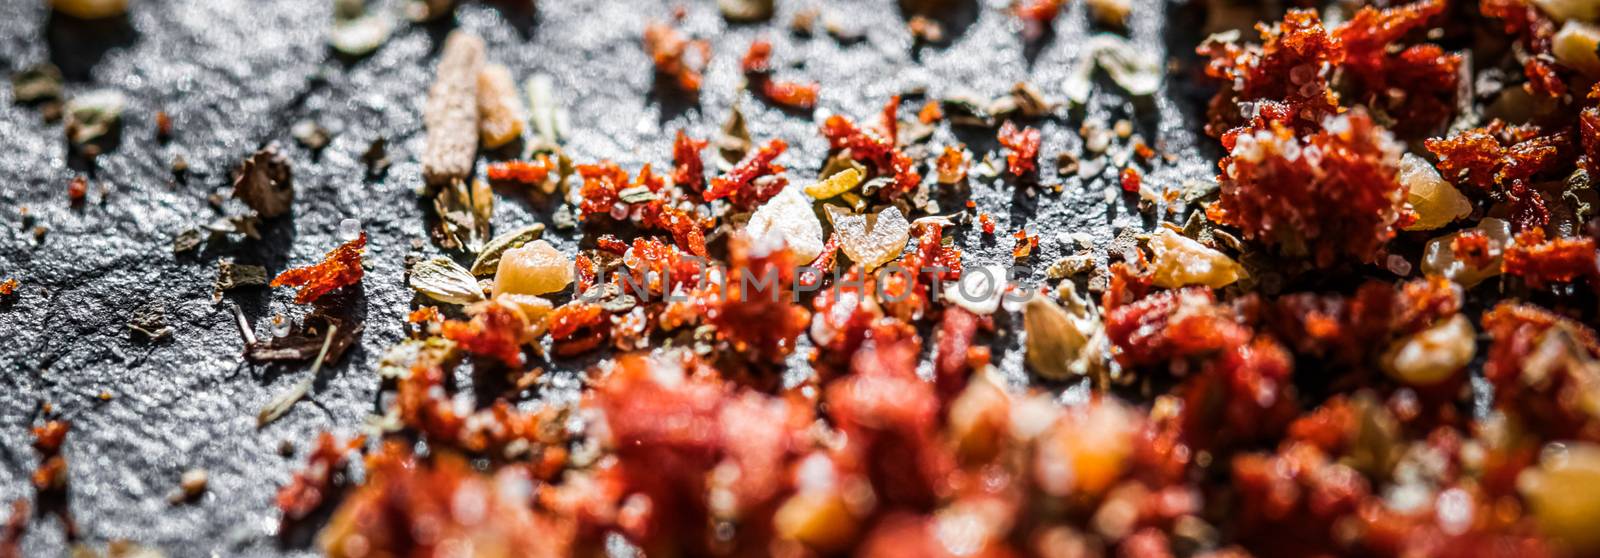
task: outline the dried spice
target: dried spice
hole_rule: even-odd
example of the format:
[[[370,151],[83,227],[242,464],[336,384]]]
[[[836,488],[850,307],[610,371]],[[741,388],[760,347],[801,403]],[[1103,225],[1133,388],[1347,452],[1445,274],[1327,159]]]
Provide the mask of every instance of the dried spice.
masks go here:
[[[66,103],[65,112],[66,117],[65,132],[71,144],[79,148],[119,131],[122,115],[127,104],[126,97],[121,93],[109,90],[98,90],[75,96]]]
[[[1150,238],[1149,247],[1153,255],[1150,266],[1153,285],[1164,288],[1177,288],[1193,285],[1202,285],[1212,289],[1224,287],[1248,276],[1243,266],[1219,251],[1209,248],[1194,240],[1180,235],[1170,229],[1161,228]]]
[[[853,214],[834,205],[826,205],[826,211],[835,232],[841,240],[841,248],[850,259],[870,272],[899,256],[909,241],[911,227],[897,207],[890,206],[871,214]]]
[[[698,94],[702,83],[705,66],[710,58],[710,43],[702,40],[692,40],[685,38],[681,32],[667,24],[659,22],[652,22],[646,26],[643,36],[644,51],[651,57],[658,76],[668,78],[676,86],[686,93]]]
[[[479,141],[478,77],[485,66],[486,48],[482,39],[467,31],[457,30],[449,35],[441,52],[423,114],[427,142],[421,158],[424,177],[429,184],[446,185],[467,179],[470,175]]]
[[[494,292],[496,296],[507,293],[534,295],[541,295],[565,289],[573,280],[573,262],[547,242],[542,240],[531,240],[518,247],[505,249],[496,267],[494,282]]]
[[[1543,288],[1553,283],[1567,283],[1582,278],[1591,278],[1600,275],[1600,263],[1597,259],[1595,239],[1586,237],[1546,239],[1544,229],[1534,228],[1517,234],[1514,243],[1504,249],[1503,270],[1505,274],[1522,278],[1532,288]]]
[[[434,232],[442,247],[448,249],[462,249],[475,253],[481,251],[484,242],[489,239],[494,200],[492,189],[485,181],[474,180],[469,184],[459,181],[453,182],[434,193],[433,206],[438,219],[438,228]]]
[[[138,334],[148,341],[159,341],[172,335],[175,331],[168,323],[166,317],[165,306],[159,303],[153,303],[141,307],[136,310],[127,323],[128,328],[133,332]]]
[[[804,192],[812,198],[819,200],[828,199],[853,190],[862,183],[863,174],[860,170],[853,168],[846,168],[830,175],[822,181],[805,187]]]
[[[486,175],[489,180],[495,182],[514,182],[529,186],[546,184],[552,173],[559,170],[547,154],[540,154],[530,161],[507,161],[488,165],[486,169]]]
[[[442,336],[454,342],[460,347],[471,353],[493,358],[511,368],[520,368],[524,362],[521,346],[529,340],[527,319],[519,309],[500,302],[496,299],[478,308],[470,321],[464,322],[452,320],[445,321],[441,329]]]
[[[322,432],[318,437],[303,469],[295,473],[290,483],[280,488],[276,496],[276,503],[286,521],[298,521],[306,518],[336,496],[335,490],[348,481],[345,474],[348,464],[346,454],[365,445],[365,437],[359,436],[347,441],[341,441],[331,433]]]
[[[300,323],[290,328],[287,335],[275,336],[248,344],[245,348],[245,357],[256,362],[296,362],[321,358],[325,360],[337,361],[359,336],[365,325],[358,323],[350,324],[338,318],[319,312],[314,312],[302,319]]]
[[[773,161],[787,149],[787,143],[780,139],[773,139],[748,155],[724,175],[713,178],[702,198],[708,202],[726,197],[734,205],[742,209],[752,209],[777,194],[788,182],[781,176],[784,168]]]
[[[795,187],[788,187],[759,207],[751,217],[746,226],[746,234],[753,240],[759,242],[771,236],[779,237],[798,261],[809,262],[821,255],[824,245],[824,235],[822,225],[812,208],[812,199]]]
[[[306,119],[298,122],[291,128],[291,134],[299,144],[313,151],[322,150],[331,140],[331,132],[315,120]]]
[[[1006,155],[1008,171],[1014,176],[1021,177],[1030,176],[1037,172],[1038,166],[1038,156],[1041,139],[1041,133],[1037,129],[1026,127],[1019,130],[1011,121],[1006,121],[1000,129],[997,136],[998,141],[1010,151]]]
[[[896,147],[896,121],[892,116],[899,102],[898,97],[893,97],[885,106],[884,113],[892,117],[884,119],[882,130],[870,131],[860,128],[852,120],[840,115],[831,116],[823,122],[822,133],[828,139],[830,148],[842,153],[848,150],[850,159],[867,166],[874,173],[868,178],[887,178],[892,181],[889,186],[878,190],[876,196],[881,200],[892,200],[913,191],[921,183],[921,175],[914,169],[915,163],[911,158]]]
[[[449,258],[438,256],[418,263],[411,269],[408,282],[412,289],[434,300],[448,304],[465,305],[484,300],[483,289],[473,275]]]
[[[771,60],[772,46],[767,39],[758,39],[753,42],[741,61],[741,66],[747,78],[765,98],[777,104],[795,109],[808,110],[815,107],[820,87],[814,83],[802,83],[780,80],[773,77]]]
[[[336,10],[334,22],[329,32],[328,42],[338,53],[352,57],[362,57],[374,52],[388,40],[395,28],[395,21],[391,16],[380,11],[367,12],[358,5],[355,10],[348,12]]]
[[[268,284],[268,275],[266,269],[262,266],[242,264],[237,264],[231,259],[218,259],[218,271],[213,283],[213,301],[220,300],[223,292],[247,286],[263,286]]]
[[[692,194],[702,193],[705,187],[705,173],[704,164],[699,153],[706,148],[709,143],[705,140],[696,140],[689,137],[681,128],[676,134],[673,147],[674,172],[672,176],[673,184]]]
[[[507,250],[520,247],[541,237],[546,227],[541,222],[530,225],[500,234],[485,244],[470,268],[470,273],[475,276],[489,275],[495,272],[503,255]]]
[[[63,89],[63,78],[59,69],[51,64],[46,63],[27,68],[11,75],[13,102],[24,104],[58,100],[62,97]]]
[[[477,108],[479,115],[479,136],[484,148],[493,149],[501,147],[521,138],[527,118],[524,111],[519,92],[509,69],[502,64],[485,64],[477,75]]]
[[[555,93],[554,79],[549,74],[536,74],[527,80],[524,86],[527,94],[532,125],[537,137],[535,142],[529,145],[530,151],[552,151],[557,149],[566,132],[567,112],[559,103]]]
[[[269,144],[245,159],[233,175],[233,197],[241,200],[261,217],[270,219],[289,212],[295,195],[292,178],[292,171],[289,161],[276,144]]]
[[[359,283],[363,276],[362,258],[367,241],[367,234],[363,231],[356,239],[345,243],[326,254],[322,261],[309,266],[287,270],[275,277],[270,283],[271,287],[289,286],[299,288],[294,301],[298,304],[313,303],[329,292]]]
[[[67,190],[69,202],[72,206],[81,206],[85,201],[87,196],[88,186],[88,182],[86,178],[82,176],[76,176],[69,182]]]

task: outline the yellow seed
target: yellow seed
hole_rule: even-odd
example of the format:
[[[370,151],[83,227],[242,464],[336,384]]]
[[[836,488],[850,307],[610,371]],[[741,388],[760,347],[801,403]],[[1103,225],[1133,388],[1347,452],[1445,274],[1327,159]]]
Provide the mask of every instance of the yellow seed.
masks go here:
[[[504,253],[496,271],[494,289],[494,295],[511,294],[541,295],[562,290],[573,281],[573,263],[545,240],[536,240],[517,248],[509,249]]]
[[[1415,386],[1432,385],[1447,379],[1470,363],[1475,353],[1475,332],[1469,320],[1458,313],[1450,319],[1433,327],[1395,341],[1382,357],[1380,364],[1390,376],[1404,383]]]
[[[818,200],[830,198],[851,190],[859,185],[863,177],[862,173],[858,169],[848,168],[834,174],[826,179],[814,184],[805,187],[805,193]]]

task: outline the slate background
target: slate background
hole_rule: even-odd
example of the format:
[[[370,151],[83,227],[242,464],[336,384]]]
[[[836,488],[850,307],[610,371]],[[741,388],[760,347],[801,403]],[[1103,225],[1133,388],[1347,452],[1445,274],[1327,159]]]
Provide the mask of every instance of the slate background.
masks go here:
[[[420,182],[421,108],[442,36],[458,24],[486,38],[492,59],[510,65],[519,81],[539,71],[552,74],[572,118],[568,152],[579,162],[610,157],[632,172],[643,164],[669,165],[672,133],[682,127],[698,138],[712,135],[738,98],[757,140],[782,136],[792,148],[781,160],[798,177],[816,175],[827,147],[816,126],[830,111],[872,120],[889,94],[923,88],[934,97],[964,92],[988,99],[1024,79],[1059,97],[1065,73],[1093,28],[1078,1],[1057,21],[1054,36],[1026,46],[1004,0],[960,1],[948,26],[950,45],[915,47],[892,0],[782,1],[773,25],[729,25],[710,1],[687,2],[686,31],[713,41],[715,53],[699,103],[658,93],[638,38],[647,20],[668,18],[674,3],[649,1],[544,1],[538,11],[468,2],[450,23],[402,26],[382,49],[361,61],[342,61],[324,45],[332,7],[312,0],[135,0],[126,21],[93,24],[53,15],[37,0],[0,1],[0,66],[7,74],[49,60],[68,73],[67,95],[99,88],[120,90],[130,98],[120,145],[91,165],[69,156],[60,123],[45,123],[38,108],[14,105],[7,87],[0,94],[0,276],[20,279],[19,295],[0,307],[0,500],[32,496],[28,475],[37,462],[28,431],[44,401],[74,423],[65,448],[71,471],[70,503],[87,542],[130,539],[176,556],[303,554],[304,548],[279,543],[273,495],[303,461],[308,444],[323,429],[352,435],[378,404],[375,365],[384,347],[400,339],[413,296],[403,282],[403,259],[415,240],[427,241],[422,209],[413,190]],[[1152,100],[1129,101],[1101,75],[1091,105],[1043,122],[1045,183],[1064,182],[1064,193],[1032,196],[1005,180],[976,180],[971,194],[1004,234],[985,238],[974,224],[955,232],[971,264],[1009,261],[1010,232],[1022,226],[1040,234],[1039,267],[1076,250],[1064,234],[1081,230],[1094,236],[1101,251],[1121,227],[1152,227],[1116,189],[1114,165],[1090,180],[1054,176],[1054,153],[1081,150],[1078,125],[1132,117],[1143,137],[1162,140],[1179,161],[1146,169],[1146,180],[1163,188],[1213,175],[1215,150],[1197,127],[1199,90],[1180,75]],[[301,316],[289,290],[242,289],[213,304],[210,287],[219,257],[266,266],[270,273],[314,261],[339,242],[336,229],[343,218],[359,218],[371,236],[365,284],[346,301],[349,312],[366,317],[366,332],[342,360],[326,368],[308,400],[268,427],[257,430],[254,415],[273,396],[307,375],[306,365],[258,367],[245,363],[230,304],[238,304],[264,337],[271,315]],[[171,255],[173,234],[222,215],[205,201],[210,193],[228,194],[228,171],[258,146],[278,140],[292,160],[297,193],[292,214],[264,225],[265,240],[210,244],[197,254]],[[781,111],[739,91],[738,57],[758,34],[773,39],[780,76],[822,83],[821,107],[812,115]],[[1138,0],[1129,34],[1143,49],[1181,57],[1197,43],[1201,17],[1192,5]],[[865,34],[862,41],[844,44],[825,34],[797,37],[786,28],[793,13],[810,4]],[[549,218],[553,202],[500,190],[495,221],[498,230]],[[171,339],[150,344],[124,325],[136,309],[162,304],[175,331]],[[24,546],[29,555],[61,555],[67,543],[54,519],[37,519]],[[337,132],[331,144],[316,157],[289,138],[293,123],[311,117]],[[173,506],[166,499],[184,470],[209,469],[211,489],[195,503]],[[535,398],[570,399],[584,363],[561,363]],[[360,153],[378,136],[389,138],[392,169],[380,179],[366,180]],[[1015,383],[1029,383],[1014,335],[995,340],[996,361]],[[978,152],[993,147],[991,131],[956,135],[942,127],[932,142],[965,141]],[[69,208],[65,185],[79,173],[92,178],[88,204]],[[171,114],[175,137],[165,145],[155,140],[155,112]],[[547,237],[570,254],[577,247],[578,233],[553,231]],[[192,169],[186,181],[174,181],[169,169],[175,155],[185,156]],[[20,213],[23,207],[49,233],[38,243]],[[289,459],[276,451],[286,440],[297,449]]]

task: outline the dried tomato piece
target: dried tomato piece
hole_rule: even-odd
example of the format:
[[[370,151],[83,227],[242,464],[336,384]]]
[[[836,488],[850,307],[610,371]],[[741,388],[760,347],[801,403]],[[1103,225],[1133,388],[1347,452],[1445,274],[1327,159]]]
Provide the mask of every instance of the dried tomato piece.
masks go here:
[[[1515,243],[1505,250],[1502,269],[1505,274],[1521,277],[1531,287],[1538,289],[1554,283],[1568,283],[1581,278],[1591,278],[1600,273],[1600,262],[1597,262],[1596,239],[1586,237],[1546,239],[1544,229],[1530,228],[1516,236]]]
[[[69,198],[69,203],[74,206],[81,205],[86,199],[88,188],[88,183],[86,178],[82,176],[75,176],[69,183],[67,191]]]
[[[578,165],[575,170],[584,181],[580,191],[581,200],[580,204],[581,216],[587,218],[599,215],[614,215],[614,208],[623,207],[619,192],[628,187],[629,181],[628,174],[612,161],[604,161],[593,165]]]
[[[359,283],[363,276],[362,258],[368,237],[364,231],[355,239],[347,242],[327,253],[321,262],[308,266],[286,270],[271,281],[270,287],[290,286],[299,288],[295,300],[298,305],[312,303],[331,291]]]
[[[1136,168],[1130,166],[1123,169],[1119,174],[1119,180],[1121,189],[1126,192],[1138,192],[1142,185],[1142,176]]]
[[[650,55],[658,75],[670,78],[676,86],[688,93],[697,94],[701,87],[706,62],[710,59],[710,43],[703,40],[688,40],[681,32],[667,24],[659,22],[652,22],[646,26],[643,36],[644,50]]]
[[[673,149],[674,168],[673,177],[673,183],[688,192],[695,194],[701,193],[705,187],[704,165],[699,152],[708,146],[708,140],[698,140],[691,138],[680,129],[675,137]]]
[[[365,436],[359,436],[342,443],[332,433],[322,432],[303,469],[295,473],[293,479],[277,492],[276,503],[287,521],[296,521],[306,518],[334,496],[333,492],[345,482],[344,476],[348,463],[346,454],[365,445]]]
[[[497,182],[515,182],[526,185],[536,185],[544,183],[555,169],[555,165],[548,155],[539,153],[533,161],[508,161],[488,165],[486,170],[489,180]]]
[[[1542,134],[1536,127],[1510,127],[1498,120],[1482,128],[1467,130],[1449,138],[1428,139],[1424,145],[1440,159],[1439,170],[1445,178],[1470,185],[1483,192],[1487,192],[1510,202],[1513,223],[1519,231],[1544,226],[1550,218],[1542,196],[1531,187],[1530,182],[1539,176],[1566,167],[1576,155],[1570,133]]]
[[[752,209],[778,193],[788,183],[781,175],[783,167],[773,162],[787,149],[787,143],[781,139],[774,139],[749,154],[724,175],[712,179],[709,187],[703,194],[703,199],[708,202],[726,197],[734,205],[742,209]]]
[[[1375,260],[1381,247],[1395,234],[1405,191],[1397,178],[1402,147],[1360,109],[1327,120],[1324,128],[1303,139],[1295,137],[1289,129],[1276,123],[1267,128],[1242,129],[1224,140],[1231,153],[1220,161],[1220,200],[1205,209],[1212,220],[1239,228],[1245,237],[1277,246],[1290,254],[1305,253],[1319,266],[1328,267],[1345,255],[1366,263]]]
[[[598,347],[603,343],[607,335],[606,322],[606,313],[603,308],[596,304],[579,301],[573,301],[554,309],[547,317],[548,331],[555,345],[554,349],[556,353],[566,356],[583,353]]]
[[[811,315],[806,309],[792,302],[792,287],[797,264],[787,247],[752,246],[751,241],[737,236],[730,241],[725,289],[711,295],[706,305],[705,317],[708,323],[716,326],[718,336],[730,342],[736,351],[746,354],[751,360],[769,363],[779,363],[796,348],[796,340],[806,329]]]
[[[965,180],[967,176],[967,169],[965,156],[962,150],[955,146],[947,146],[936,162],[936,174],[940,182],[944,184],[957,184]]]
[[[522,346],[527,339],[528,322],[520,311],[508,305],[492,301],[483,306],[469,321],[446,320],[443,324],[440,332],[444,337],[456,342],[464,349],[472,353],[493,358],[512,368],[520,368],[523,363]]]
[[[1009,119],[1002,126],[998,132],[997,137],[1000,144],[1010,151],[1006,155],[1008,170],[1013,176],[1022,177],[1031,175],[1037,172],[1038,167],[1037,160],[1042,137],[1040,131],[1031,127],[1025,127],[1019,130]]]
[[[760,90],[763,96],[780,105],[796,109],[807,110],[814,108],[819,100],[820,86],[815,83],[806,83],[769,79],[761,81]]]
[[[1346,53],[1341,69],[1350,89],[1366,105],[1389,115],[1395,124],[1395,131],[1404,136],[1429,133],[1447,122],[1455,110],[1460,54],[1446,53],[1437,45],[1425,44],[1402,49],[1395,42],[1441,14],[1446,7],[1444,0],[1423,0],[1383,10],[1369,6],[1363,7],[1347,22],[1337,27],[1332,33]]]

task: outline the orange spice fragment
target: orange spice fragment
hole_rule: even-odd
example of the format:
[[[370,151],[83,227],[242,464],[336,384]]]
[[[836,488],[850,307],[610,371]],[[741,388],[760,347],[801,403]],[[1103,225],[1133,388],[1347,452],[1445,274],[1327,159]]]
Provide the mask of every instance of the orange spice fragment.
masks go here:
[[[491,164],[486,169],[489,180],[496,182],[515,182],[527,185],[533,185],[543,183],[555,169],[555,165],[547,154],[539,154],[533,161],[509,161]]]
[[[998,132],[997,138],[1000,144],[1011,151],[1006,155],[1008,170],[1011,174],[1019,177],[1028,175],[1037,171],[1037,160],[1042,138],[1040,131],[1034,128],[1025,127],[1019,130],[1012,122],[1007,121]]]
[[[70,182],[68,188],[69,203],[74,206],[80,205],[85,201],[88,188],[88,183],[86,178],[82,176],[76,176]]]
[[[367,234],[363,231],[359,237],[344,244],[327,253],[323,261],[312,265],[288,270],[280,274],[269,283],[271,287],[291,286],[299,289],[295,299],[296,304],[306,304],[311,303],[328,293],[343,287],[359,283],[363,276],[362,257],[367,241]]]
[[[1023,259],[1028,257],[1037,246],[1039,241],[1038,235],[1029,235],[1025,227],[1013,234],[1015,244],[1012,253],[1015,259]]]
[[[947,146],[944,151],[936,160],[936,174],[940,182],[946,184],[954,184],[963,181],[967,175],[966,159],[964,153],[955,146]]]
[[[944,118],[945,115],[940,104],[937,100],[929,100],[919,111],[918,116],[918,120],[924,124],[932,124]]]
[[[1506,249],[1502,266],[1503,273],[1523,278],[1531,287],[1540,288],[1552,283],[1567,283],[1583,277],[1589,277],[1600,274],[1597,264],[1596,241],[1592,238],[1557,238],[1547,240],[1543,229],[1533,228],[1517,235],[1514,243]]]
[[[14,278],[10,278],[0,283],[0,296],[9,296],[14,294],[19,285],[19,281]]]
[[[979,216],[979,220],[984,234],[993,235],[996,229],[995,223],[991,216],[987,213],[981,213]]]
[[[710,59],[710,44],[703,40],[688,40],[679,31],[664,23],[654,22],[646,26],[643,37],[644,49],[651,57],[658,75],[671,78],[676,85],[684,91],[693,94],[699,92],[703,79],[703,73],[706,61]],[[690,59],[688,55],[694,53],[699,55],[698,60]]]
[[[444,337],[456,342],[468,352],[493,358],[513,368],[520,367],[523,363],[521,347],[526,338],[527,322],[521,312],[505,304],[490,302],[468,322],[449,320],[443,323],[441,331]]]
[[[1142,177],[1139,171],[1133,167],[1125,167],[1120,173],[1120,183],[1121,189],[1127,192],[1138,192],[1142,184]]]

